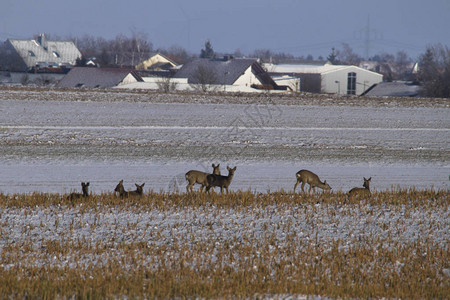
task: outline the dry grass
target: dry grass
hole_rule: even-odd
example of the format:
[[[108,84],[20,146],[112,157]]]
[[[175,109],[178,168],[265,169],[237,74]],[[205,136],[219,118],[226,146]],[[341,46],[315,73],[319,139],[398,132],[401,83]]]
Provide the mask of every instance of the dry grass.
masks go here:
[[[448,108],[448,99],[442,98],[419,98],[391,97],[341,96],[334,96],[327,94],[305,93],[271,93],[268,91],[264,93],[219,92],[221,91],[203,93],[196,91],[179,91],[168,93],[162,93],[156,90],[135,90],[74,88],[70,89],[50,87],[28,86],[16,86],[0,85],[0,100],[5,99],[28,100],[32,99],[45,101],[66,99],[66,101],[90,101],[94,99],[106,101],[128,101],[186,103],[230,103],[247,104],[252,103],[266,105],[269,98],[270,104],[297,105],[329,105],[372,106],[392,106],[415,107],[437,107]]]
[[[33,193],[29,195],[0,195],[0,296],[16,298],[53,298],[62,297],[99,298],[128,296],[153,298],[194,297],[257,297],[267,295],[312,295],[349,298],[449,298],[449,276],[448,221],[449,191],[401,189],[374,193],[370,199],[349,199],[342,193],[303,195],[280,192],[265,194],[240,192],[223,195],[150,193],[141,198],[120,199],[111,194],[93,195],[87,199],[67,200],[67,195]],[[335,235],[330,231],[336,224]],[[433,234],[445,234],[440,238]]]
[[[281,191],[269,193],[255,193],[248,191],[240,191],[224,195],[213,192],[209,194],[196,192],[187,194],[156,192],[151,191],[141,197],[120,198],[111,193],[105,193],[84,198],[69,200],[66,195],[41,193],[4,195],[0,193],[0,207],[29,207],[40,206],[47,207],[53,205],[79,206],[80,204],[86,208],[94,208],[100,205],[114,206],[118,205],[126,207],[136,206],[161,209],[170,208],[174,206],[181,207],[197,207],[205,205],[213,205],[219,208],[231,208],[263,206],[278,204],[287,204],[291,205],[304,204],[339,204],[358,205],[368,203],[375,205],[405,205],[413,207],[432,206],[438,206],[447,207],[450,203],[448,191],[431,189],[419,190],[414,188],[404,189],[398,189],[374,192],[369,199],[353,198],[349,199],[346,193],[341,192],[309,194],[305,193],[296,193]]]

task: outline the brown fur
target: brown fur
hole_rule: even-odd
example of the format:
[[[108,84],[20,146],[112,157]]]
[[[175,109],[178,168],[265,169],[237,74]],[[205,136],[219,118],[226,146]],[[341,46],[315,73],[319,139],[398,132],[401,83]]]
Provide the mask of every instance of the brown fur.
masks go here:
[[[227,166],[227,169],[229,172],[228,176],[219,175],[211,174],[207,176],[207,178],[208,184],[206,188],[206,192],[209,192],[210,187],[219,187],[221,188],[221,192],[223,195],[223,188],[227,189],[226,190],[227,195],[228,193],[228,188],[231,183],[232,180],[235,172],[236,171],[236,167],[235,167],[231,169],[231,168]]]
[[[371,176],[368,180],[364,177],[363,176],[364,181],[363,186],[363,188],[357,187],[351,189],[348,193],[348,197],[351,198],[358,196],[361,197],[369,197],[371,194],[370,190],[370,186]]]
[[[122,198],[135,197],[139,197],[143,195],[143,188],[145,184],[139,185],[135,183],[135,185],[137,189],[133,191],[125,191],[123,184],[123,180],[122,179],[116,187],[115,186],[114,192],[118,192],[120,197]]]
[[[186,187],[186,191],[189,192],[193,192],[193,187],[196,183],[201,185],[200,190],[202,193],[204,186],[208,186],[207,177],[207,176],[211,174],[205,172],[194,170],[189,170],[185,175],[186,180],[188,181],[188,185]],[[216,167],[213,163],[212,165],[213,169],[213,174],[220,175],[220,165],[219,163]]]
[[[85,182],[81,182],[82,189],[82,193],[71,193],[67,198],[68,200],[72,200],[77,199],[84,197],[89,197],[89,193],[88,188],[90,184],[89,182],[83,183]]]
[[[329,190],[332,188],[327,184],[326,179],[323,183],[319,178],[318,175],[308,170],[303,169],[296,173],[297,182],[295,183],[294,188],[294,193],[296,188],[299,183],[302,183],[301,188],[303,193],[304,191],[304,186],[306,183],[309,184],[309,192],[310,194],[312,188],[314,193],[315,193],[315,187],[316,187],[320,188],[324,190]]]

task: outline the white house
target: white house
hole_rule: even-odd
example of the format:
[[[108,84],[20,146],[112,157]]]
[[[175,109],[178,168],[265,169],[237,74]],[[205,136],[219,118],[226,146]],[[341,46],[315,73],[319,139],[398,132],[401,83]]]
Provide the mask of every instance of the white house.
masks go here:
[[[342,95],[361,95],[369,88],[383,80],[383,75],[351,65],[334,65],[327,63],[323,65],[306,65],[284,64],[277,65],[273,64],[264,64],[264,66],[271,76],[291,76],[300,78],[300,90],[315,93],[326,93]]]
[[[225,57],[221,59],[198,59],[185,64],[174,76],[174,78],[187,78],[187,82],[192,85],[203,85],[228,86],[232,86],[259,89],[275,90],[280,88],[262,66],[258,63],[256,59],[250,59]]]

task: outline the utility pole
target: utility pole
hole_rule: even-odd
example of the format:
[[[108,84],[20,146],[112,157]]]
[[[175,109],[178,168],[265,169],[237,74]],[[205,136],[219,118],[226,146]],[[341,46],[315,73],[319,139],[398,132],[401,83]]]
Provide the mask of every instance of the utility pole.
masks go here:
[[[376,30],[371,28],[370,21],[370,15],[368,15],[367,18],[367,22],[366,26],[359,31],[359,38],[364,40],[364,51],[365,59],[369,59],[371,54],[372,42],[375,39],[381,39],[381,34]]]
[[[369,59],[370,55],[370,36],[371,32],[370,27],[370,15],[368,15],[367,20],[367,25],[365,29],[365,58],[368,59]]]

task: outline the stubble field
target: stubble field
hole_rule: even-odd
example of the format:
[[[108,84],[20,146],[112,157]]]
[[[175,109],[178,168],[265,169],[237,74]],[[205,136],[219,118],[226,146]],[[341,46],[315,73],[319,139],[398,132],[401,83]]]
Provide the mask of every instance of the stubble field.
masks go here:
[[[450,125],[448,100],[420,99],[415,100],[389,99],[333,98],[318,96],[164,94],[137,92],[2,89],[0,93],[0,261],[0,294],[18,297],[167,297],[256,297],[260,298],[317,296],[330,297],[358,297],[447,298],[450,285],[448,190]],[[221,163],[223,174],[227,164],[237,167],[230,195],[185,193],[184,173],[191,168],[209,171],[211,163]],[[292,193],[296,170],[310,168],[333,186],[332,192],[312,195]],[[144,197],[120,199],[112,194],[112,189],[121,178],[129,189],[135,183],[147,182]],[[367,198],[347,199],[345,192],[352,187],[362,185],[362,176],[372,176],[372,195]],[[68,192],[79,189],[79,181],[91,181],[91,197],[70,201],[66,198]]]

